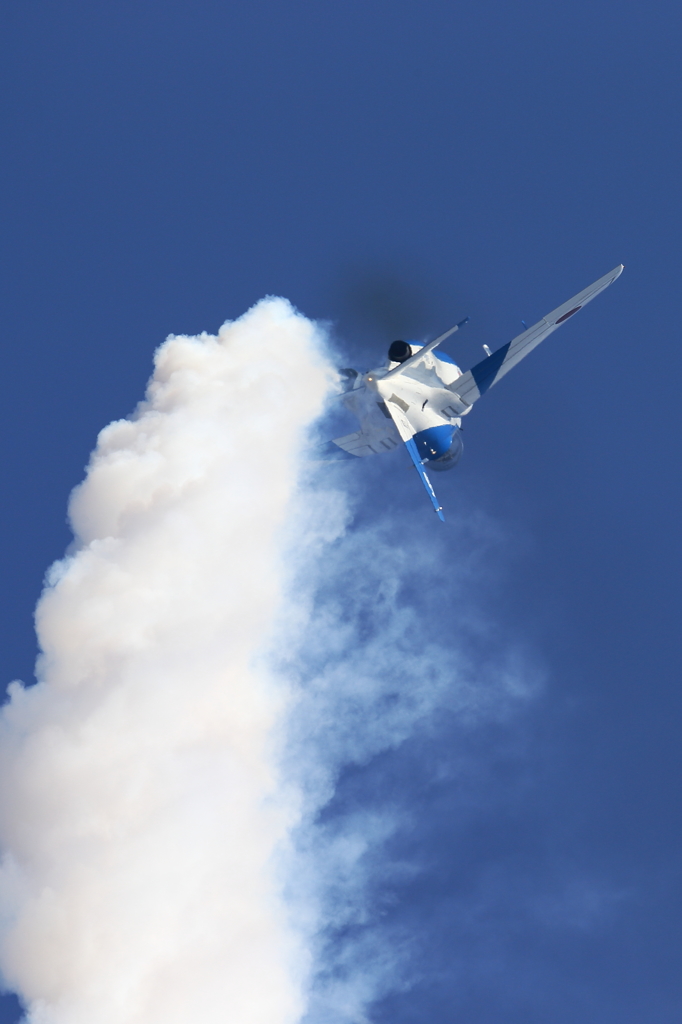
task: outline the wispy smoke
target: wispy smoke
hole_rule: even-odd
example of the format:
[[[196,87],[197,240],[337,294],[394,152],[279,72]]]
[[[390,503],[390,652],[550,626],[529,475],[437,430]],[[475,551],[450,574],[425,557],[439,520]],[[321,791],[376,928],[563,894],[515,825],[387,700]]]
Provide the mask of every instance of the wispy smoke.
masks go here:
[[[373,526],[348,530],[342,519],[343,503],[333,503],[331,494],[305,495],[310,517],[305,534],[307,547],[298,547],[289,613],[271,652],[278,676],[290,679],[296,699],[287,716],[285,775],[297,783],[302,818],[295,830],[288,896],[304,921],[307,907],[314,967],[308,998],[307,1024],[358,1024],[367,1020],[370,1006],[388,991],[411,985],[410,961],[415,937],[386,927],[382,899],[392,899],[391,888],[417,873],[424,865],[393,860],[387,848],[396,832],[412,825],[390,779],[377,772],[378,794],[372,793],[372,777],[338,798],[339,775],[358,773],[417,735],[438,749],[444,724],[468,731],[506,718],[537,689],[537,679],[511,645],[491,645],[486,622],[472,606],[466,589],[492,539],[490,524],[476,519],[461,522],[456,536],[430,533],[424,527],[431,520],[402,514],[398,523],[379,513]],[[446,768],[435,762],[433,773]]]
[[[378,852],[395,827],[395,808],[354,805],[329,810],[339,773],[400,745],[418,727],[428,734],[436,713],[471,722],[499,715],[519,693],[518,672],[497,664],[491,672],[453,637],[452,609],[443,610],[442,593],[457,596],[452,580],[444,576],[442,546],[406,529],[399,545],[385,523],[349,531],[348,497],[305,465],[306,429],[322,411],[331,375],[319,329],[281,300],[270,298],[213,336],[171,338],[159,349],[146,400],[133,416],[102,431],[85,480],[72,496],[73,552],[52,568],[36,614],[41,653],[35,687],[12,684],[0,725],[0,842],[5,853],[0,879],[0,964],[6,984],[21,995],[33,1024],[226,1024],[356,1023],[397,974],[408,940],[373,941],[367,895]],[[472,531],[461,544],[457,577],[465,582]],[[468,616],[463,604],[457,617],[460,637]],[[413,868],[383,863],[384,874]],[[479,548],[485,527],[472,529]]]

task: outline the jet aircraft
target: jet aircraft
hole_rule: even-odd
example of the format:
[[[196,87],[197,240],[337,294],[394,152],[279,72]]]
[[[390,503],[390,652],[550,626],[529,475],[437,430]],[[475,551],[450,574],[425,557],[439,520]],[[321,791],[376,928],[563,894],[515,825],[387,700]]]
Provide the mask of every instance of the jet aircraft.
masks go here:
[[[467,323],[468,317],[426,345],[398,340],[389,345],[387,364],[364,374],[350,368],[340,371],[344,389],[340,400],[359,419],[360,430],[329,442],[325,449],[326,457],[351,459],[389,452],[404,444],[441,521],[444,515],[426,470],[444,471],[454,467],[462,456],[463,445],[461,433],[462,417],[469,414],[474,403],[547,337],[617,279],[624,268],[621,264],[494,352],[484,345],[487,357],[463,373],[451,357],[435,349]]]

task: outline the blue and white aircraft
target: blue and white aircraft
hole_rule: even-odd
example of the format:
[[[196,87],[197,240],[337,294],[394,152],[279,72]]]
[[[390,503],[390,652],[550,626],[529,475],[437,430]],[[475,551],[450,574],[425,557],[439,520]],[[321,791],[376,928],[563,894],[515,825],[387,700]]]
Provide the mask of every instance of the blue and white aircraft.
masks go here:
[[[537,323],[494,352],[483,346],[487,357],[464,373],[449,356],[433,351],[467,322],[467,318],[429,343],[422,345],[414,342],[394,341],[389,347],[387,365],[363,373],[350,369],[340,371],[346,388],[340,399],[359,421],[360,430],[329,442],[326,454],[339,458],[354,458],[386,453],[404,443],[439,518],[444,521],[443,511],[424,467],[439,471],[453,469],[462,455],[461,418],[470,412],[475,402],[548,336],[618,278],[624,268],[620,265],[548,314]]]

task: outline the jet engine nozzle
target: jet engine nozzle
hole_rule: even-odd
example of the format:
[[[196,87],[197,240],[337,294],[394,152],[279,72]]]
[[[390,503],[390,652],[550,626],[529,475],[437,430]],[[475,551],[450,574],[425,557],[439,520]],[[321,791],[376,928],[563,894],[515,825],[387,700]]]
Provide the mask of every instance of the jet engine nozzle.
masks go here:
[[[408,343],[402,340],[395,340],[390,346],[388,352],[390,362],[403,363],[412,356],[412,348]]]

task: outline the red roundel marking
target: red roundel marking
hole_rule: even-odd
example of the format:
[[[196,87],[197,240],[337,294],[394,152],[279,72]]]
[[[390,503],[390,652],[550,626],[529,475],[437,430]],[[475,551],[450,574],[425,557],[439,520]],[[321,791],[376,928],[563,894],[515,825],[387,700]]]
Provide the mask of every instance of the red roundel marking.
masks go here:
[[[559,324],[566,320],[582,308],[580,305],[572,309],[568,312],[561,316],[554,324]]]

